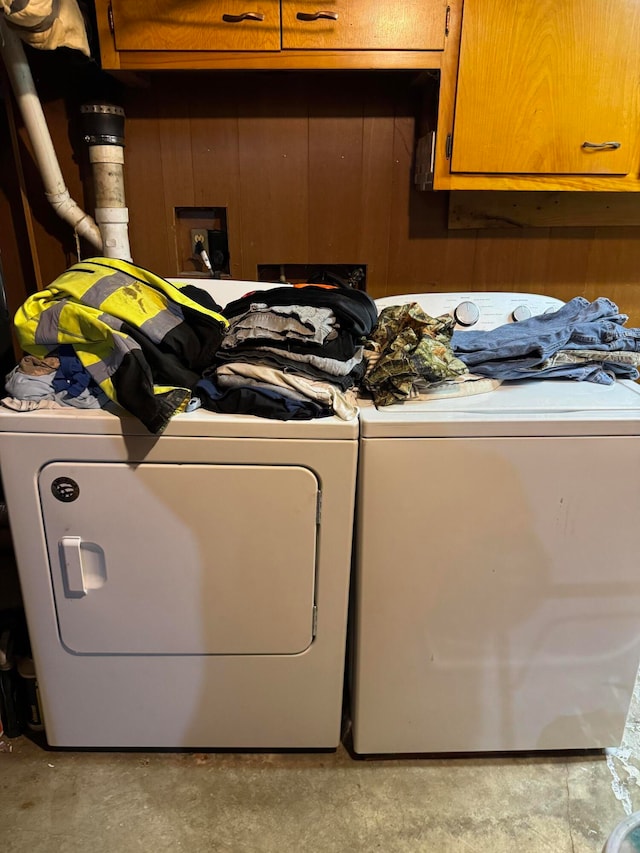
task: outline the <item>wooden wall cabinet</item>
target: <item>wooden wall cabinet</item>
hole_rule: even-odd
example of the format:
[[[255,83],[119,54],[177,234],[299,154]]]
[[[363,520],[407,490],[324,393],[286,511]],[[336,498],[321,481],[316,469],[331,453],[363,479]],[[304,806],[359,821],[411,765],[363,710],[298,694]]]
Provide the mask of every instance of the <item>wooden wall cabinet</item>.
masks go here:
[[[451,35],[443,63],[440,96],[435,181],[435,189],[505,189],[640,190],[640,135],[640,4],[635,0],[468,0],[452,5]]]
[[[448,0],[287,0],[191,0],[187,3],[163,0],[95,0],[103,68],[112,70],[191,68],[439,68],[448,28]]]

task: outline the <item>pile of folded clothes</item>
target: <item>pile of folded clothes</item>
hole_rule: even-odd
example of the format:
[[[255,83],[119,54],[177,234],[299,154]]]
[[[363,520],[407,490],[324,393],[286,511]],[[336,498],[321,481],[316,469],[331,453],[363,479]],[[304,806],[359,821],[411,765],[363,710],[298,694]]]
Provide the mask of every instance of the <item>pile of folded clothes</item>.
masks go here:
[[[223,312],[229,321],[229,327],[216,356],[216,366],[206,372],[195,389],[204,407],[219,412],[256,415],[282,420],[319,418],[334,414],[346,420],[358,414],[354,387],[364,375],[363,341],[376,324],[377,311],[373,300],[365,293],[346,286],[308,283],[253,292],[227,305]]]
[[[200,406],[220,413],[254,415],[282,420],[319,418],[335,415],[347,420],[357,415],[356,385],[370,394],[378,407],[408,400],[483,393],[508,380],[564,378],[610,384],[617,378],[638,379],[640,363],[640,329],[626,328],[627,318],[611,300],[602,297],[591,302],[578,296],[556,311],[484,331],[456,331],[453,317],[430,318],[417,303],[387,307],[378,315],[374,301],[365,293],[334,279],[253,291],[221,309],[205,291],[191,285],[181,289],[153,273],[118,259],[96,258],[73,265],[46,289],[30,296],[16,314],[14,330],[26,355],[7,377],[2,406],[21,412],[44,408],[103,408],[114,402],[138,417],[151,433],[162,433],[172,415]]]

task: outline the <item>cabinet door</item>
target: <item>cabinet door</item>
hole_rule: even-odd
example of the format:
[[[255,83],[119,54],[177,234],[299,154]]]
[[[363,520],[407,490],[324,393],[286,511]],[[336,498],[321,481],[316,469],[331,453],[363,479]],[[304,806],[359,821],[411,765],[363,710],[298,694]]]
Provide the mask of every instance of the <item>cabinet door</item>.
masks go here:
[[[559,174],[627,174],[632,166],[632,137],[636,132],[640,57],[640,3],[630,0],[465,0],[456,99],[451,170],[457,172]],[[601,148],[584,147],[588,144],[615,143]]]
[[[195,0],[185,3],[176,3],[169,0],[112,0],[113,21],[116,49],[120,51],[168,51],[235,50],[280,50],[280,0]]]
[[[409,0],[400,4],[395,0],[314,0],[282,0],[282,44],[284,49],[440,50],[444,47],[447,0]]]

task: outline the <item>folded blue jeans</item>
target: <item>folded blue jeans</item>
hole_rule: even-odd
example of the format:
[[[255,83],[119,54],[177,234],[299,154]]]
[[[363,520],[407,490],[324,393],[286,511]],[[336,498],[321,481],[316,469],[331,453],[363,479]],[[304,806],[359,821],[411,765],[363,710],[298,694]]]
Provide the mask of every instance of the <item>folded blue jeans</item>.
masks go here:
[[[577,381],[588,381],[604,385],[610,385],[614,383],[616,378],[635,380],[639,377],[638,370],[632,365],[615,364],[604,361],[599,363],[553,365],[545,368],[528,367],[518,366],[514,360],[512,364],[488,362],[474,367],[474,372],[484,376],[506,380],[545,379],[569,379]]]
[[[497,378],[524,378],[521,371],[532,370],[560,349],[591,349],[605,352],[623,350],[638,352],[640,348],[640,329],[627,329],[623,325],[628,319],[611,300],[601,297],[591,303],[582,297],[576,297],[555,312],[536,316],[517,323],[506,324],[495,329],[483,331],[455,331],[452,338],[452,347],[456,355],[474,372]],[[538,370],[538,379],[543,377]],[[579,378],[576,373],[570,378]]]

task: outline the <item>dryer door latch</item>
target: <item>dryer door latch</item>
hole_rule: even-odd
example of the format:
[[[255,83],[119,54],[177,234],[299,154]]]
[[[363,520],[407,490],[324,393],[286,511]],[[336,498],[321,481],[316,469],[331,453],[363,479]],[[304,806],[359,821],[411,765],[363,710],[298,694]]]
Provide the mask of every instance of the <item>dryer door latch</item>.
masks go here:
[[[63,567],[65,575],[66,591],[70,597],[81,597],[87,594],[82,564],[81,545],[82,539],[78,536],[64,536],[59,542]]]

